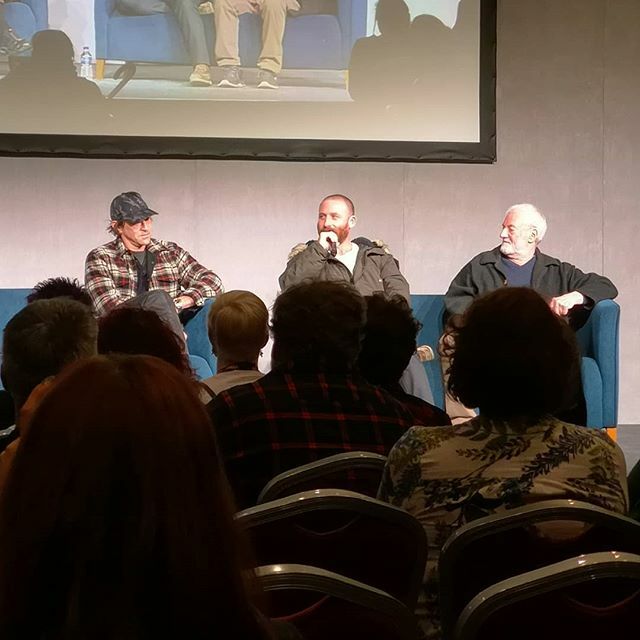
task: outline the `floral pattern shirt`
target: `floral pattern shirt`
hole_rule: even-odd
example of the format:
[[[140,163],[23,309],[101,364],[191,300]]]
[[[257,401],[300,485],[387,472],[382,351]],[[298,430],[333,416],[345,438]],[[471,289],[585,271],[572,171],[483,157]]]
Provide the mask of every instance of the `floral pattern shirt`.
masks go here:
[[[424,588],[416,611],[427,638],[440,638],[438,608],[437,562],[442,545],[454,530],[467,522],[494,512],[542,500],[574,499],[588,502],[619,513],[627,513],[628,503],[625,460],[621,449],[603,432],[562,422],[550,416],[530,423],[496,421],[480,416],[465,423],[447,427],[413,427],[396,444],[390,452],[380,488],[380,498],[409,512],[419,520],[427,532],[429,551]]]

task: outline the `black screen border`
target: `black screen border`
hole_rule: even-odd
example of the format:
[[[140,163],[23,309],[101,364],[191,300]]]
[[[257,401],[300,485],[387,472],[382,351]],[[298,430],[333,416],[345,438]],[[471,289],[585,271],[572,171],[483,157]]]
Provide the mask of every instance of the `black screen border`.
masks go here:
[[[496,161],[496,57],[497,35],[497,0],[480,0],[480,94],[479,99],[480,131],[479,142],[411,141],[335,140],[303,140],[295,139],[163,137],[17,134],[0,133],[0,156],[17,157],[117,158],[144,159],[156,158],[177,159],[216,159],[239,160],[300,161],[431,162],[446,163],[492,163]]]

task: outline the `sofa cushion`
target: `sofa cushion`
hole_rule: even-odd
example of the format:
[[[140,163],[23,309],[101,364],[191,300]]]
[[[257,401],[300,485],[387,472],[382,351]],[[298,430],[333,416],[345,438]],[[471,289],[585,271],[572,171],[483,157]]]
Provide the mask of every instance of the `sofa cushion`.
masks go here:
[[[169,12],[169,8],[163,0],[117,0],[117,8],[118,12],[124,15],[137,16],[143,16]]]

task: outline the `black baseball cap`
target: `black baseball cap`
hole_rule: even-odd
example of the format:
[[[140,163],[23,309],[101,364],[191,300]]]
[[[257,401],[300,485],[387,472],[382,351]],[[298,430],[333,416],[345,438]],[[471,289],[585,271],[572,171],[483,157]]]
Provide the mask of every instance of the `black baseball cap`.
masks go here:
[[[158,213],[149,208],[141,196],[138,192],[124,192],[114,198],[110,207],[110,217],[112,221],[136,223]]]

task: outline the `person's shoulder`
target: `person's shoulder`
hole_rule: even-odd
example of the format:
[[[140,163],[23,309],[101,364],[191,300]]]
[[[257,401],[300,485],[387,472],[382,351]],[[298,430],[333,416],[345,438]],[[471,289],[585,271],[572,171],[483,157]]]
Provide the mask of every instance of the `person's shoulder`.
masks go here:
[[[352,240],[353,243],[357,245],[360,250],[370,255],[385,255],[392,256],[392,253],[386,241],[379,239],[373,239],[373,240],[363,237],[359,237]]]
[[[152,238],[149,244],[148,248],[151,252],[156,253],[167,251],[177,253],[187,253],[185,249],[184,249],[179,245],[176,242]]]
[[[287,261],[289,261],[295,257],[302,253],[315,241],[310,240],[309,241],[296,244],[289,252],[287,257]]]
[[[109,242],[98,246],[93,249],[89,252],[87,256],[87,260],[92,258],[96,258],[108,255],[114,255],[117,251],[117,240],[113,240]]]

